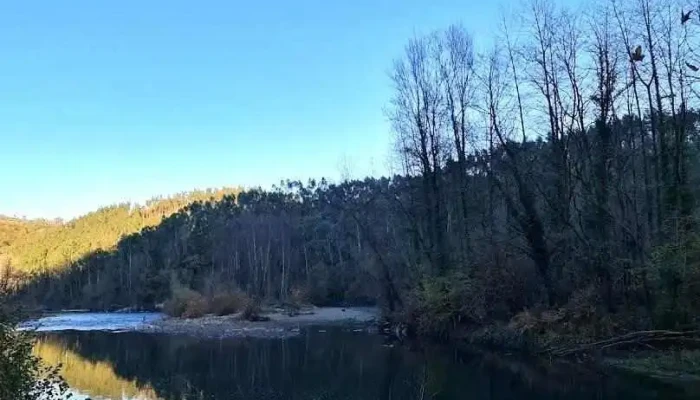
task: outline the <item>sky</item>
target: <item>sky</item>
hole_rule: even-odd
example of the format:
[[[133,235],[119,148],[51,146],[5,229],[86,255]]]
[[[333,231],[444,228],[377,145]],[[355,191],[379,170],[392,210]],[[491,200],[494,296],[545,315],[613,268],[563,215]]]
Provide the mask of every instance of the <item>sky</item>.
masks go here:
[[[468,0],[261,0],[248,2],[228,0],[137,0],[105,1],[83,0],[49,1],[28,0],[1,2],[0,16],[0,215],[69,219],[108,204],[125,201],[141,202],[151,197],[200,188],[243,185],[267,187],[284,179],[339,178],[344,170],[356,177],[389,173],[392,133],[384,111],[393,95],[388,72],[410,38],[460,22],[480,41],[492,37],[502,9],[512,3]]]

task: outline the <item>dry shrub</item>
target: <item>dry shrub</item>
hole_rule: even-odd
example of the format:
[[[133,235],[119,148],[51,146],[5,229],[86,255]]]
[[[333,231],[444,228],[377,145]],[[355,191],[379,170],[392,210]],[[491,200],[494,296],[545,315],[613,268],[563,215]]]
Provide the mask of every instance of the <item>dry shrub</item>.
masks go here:
[[[186,304],[185,310],[182,315],[183,318],[199,318],[207,314],[209,309],[208,302],[202,295],[195,297],[191,298]]]
[[[194,318],[206,314],[208,307],[206,299],[199,293],[188,288],[180,287],[175,287],[173,291],[171,298],[165,302],[163,310],[169,316],[177,317]]]
[[[519,313],[514,316],[508,324],[508,328],[521,333],[527,332],[540,329],[540,322],[538,318],[529,310],[525,310]]]
[[[246,303],[243,309],[240,317],[246,320],[255,322],[256,321],[265,321],[269,320],[269,318],[261,315],[262,310],[258,301],[253,299],[249,299]]]
[[[502,338],[506,332],[511,347],[526,351],[539,350],[554,346],[569,338],[560,333],[559,327],[564,317],[564,312],[556,310],[524,310],[514,316],[507,324],[503,326],[500,333]]]
[[[598,316],[601,311],[600,309],[603,302],[600,294],[600,290],[594,285],[590,285],[582,289],[574,291],[570,297],[568,302],[564,308],[566,315],[566,320],[578,325],[590,324]]]
[[[577,337],[598,338],[614,336],[638,325],[635,320],[635,312],[629,312],[613,314],[609,312],[601,295],[601,291],[598,285],[593,284],[574,292],[567,303],[563,308],[564,316],[560,329],[562,333]]]
[[[213,314],[220,316],[233,314],[243,309],[250,300],[244,292],[237,290],[236,291],[215,294],[211,299],[209,304],[210,310]]]
[[[614,317],[605,312],[599,290],[595,285],[592,285],[574,292],[566,305],[557,309],[526,309],[512,317],[507,326],[510,330],[531,338],[537,338],[538,343],[548,345],[568,343],[574,343],[588,341],[593,338],[608,337],[614,334],[619,329]]]
[[[299,285],[291,288],[289,299],[292,304],[299,306],[310,304],[310,292],[307,286],[303,285]]]

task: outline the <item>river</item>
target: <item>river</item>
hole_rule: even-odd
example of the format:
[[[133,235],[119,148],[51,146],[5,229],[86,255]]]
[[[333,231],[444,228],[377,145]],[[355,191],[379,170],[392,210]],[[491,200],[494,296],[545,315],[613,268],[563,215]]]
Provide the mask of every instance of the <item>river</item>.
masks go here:
[[[273,400],[277,399],[338,400],[484,399],[621,399],[692,398],[681,389],[638,377],[594,370],[580,366],[552,366],[545,362],[525,361],[491,352],[475,351],[437,346],[400,345],[387,342],[384,337],[364,331],[340,327],[307,327],[295,336],[282,339],[261,338],[201,339],[191,337],[135,332],[130,328],[159,318],[158,314],[61,314],[42,321],[35,353],[49,364],[63,364],[62,374],[71,388],[73,398],[166,400],[209,399]]]

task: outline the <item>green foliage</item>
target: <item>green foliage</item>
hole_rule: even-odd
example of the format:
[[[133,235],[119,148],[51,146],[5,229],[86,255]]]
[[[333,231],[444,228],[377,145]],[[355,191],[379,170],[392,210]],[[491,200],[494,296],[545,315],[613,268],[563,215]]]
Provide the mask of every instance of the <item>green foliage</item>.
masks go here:
[[[423,279],[422,284],[418,286],[413,297],[414,302],[411,319],[415,320],[420,334],[443,336],[447,335],[459,325],[465,323],[475,324],[481,322],[485,315],[485,308],[483,292],[476,287],[474,280],[461,273],[454,273],[443,277],[430,277]]]
[[[44,220],[31,220],[7,217],[0,215],[0,254],[3,254],[7,248],[18,242],[24,241],[27,236],[30,236],[43,231],[49,230],[61,224],[60,221],[51,222]]]
[[[656,247],[652,254],[652,264],[649,272],[655,303],[655,319],[660,326],[667,328],[678,328],[698,323],[697,316],[700,312],[700,236],[694,232],[677,231],[669,237],[673,239]]]
[[[35,341],[30,333],[17,331],[8,314],[0,314],[0,400],[29,400],[44,399],[48,400],[60,398],[66,392],[67,388],[59,374],[60,366],[54,366],[48,367],[42,364],[41,360],[31,353]]]

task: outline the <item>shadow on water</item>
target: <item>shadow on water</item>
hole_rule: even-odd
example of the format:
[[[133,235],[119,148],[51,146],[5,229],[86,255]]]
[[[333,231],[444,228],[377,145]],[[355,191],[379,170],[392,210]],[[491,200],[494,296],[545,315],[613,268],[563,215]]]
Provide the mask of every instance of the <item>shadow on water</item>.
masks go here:
[[[653,385],[632,378],[598,373],[577,367],[568,368],[515,360],[492,354],[434,347],[412,350],[406,347],[385,347],[380,336],[330,329],[325,332],[313,328],[299,336],[285,340],[251,339],[200,340],[194,338],[137,333],[67,332],[43,335],[36,348],[36,353],[50,363],[63,362],[63,375],[71,386],[80,392],[103,398],[174,399],[334,399],[446,399],[627,399],[682,398],[682,394],[672,387]]]

